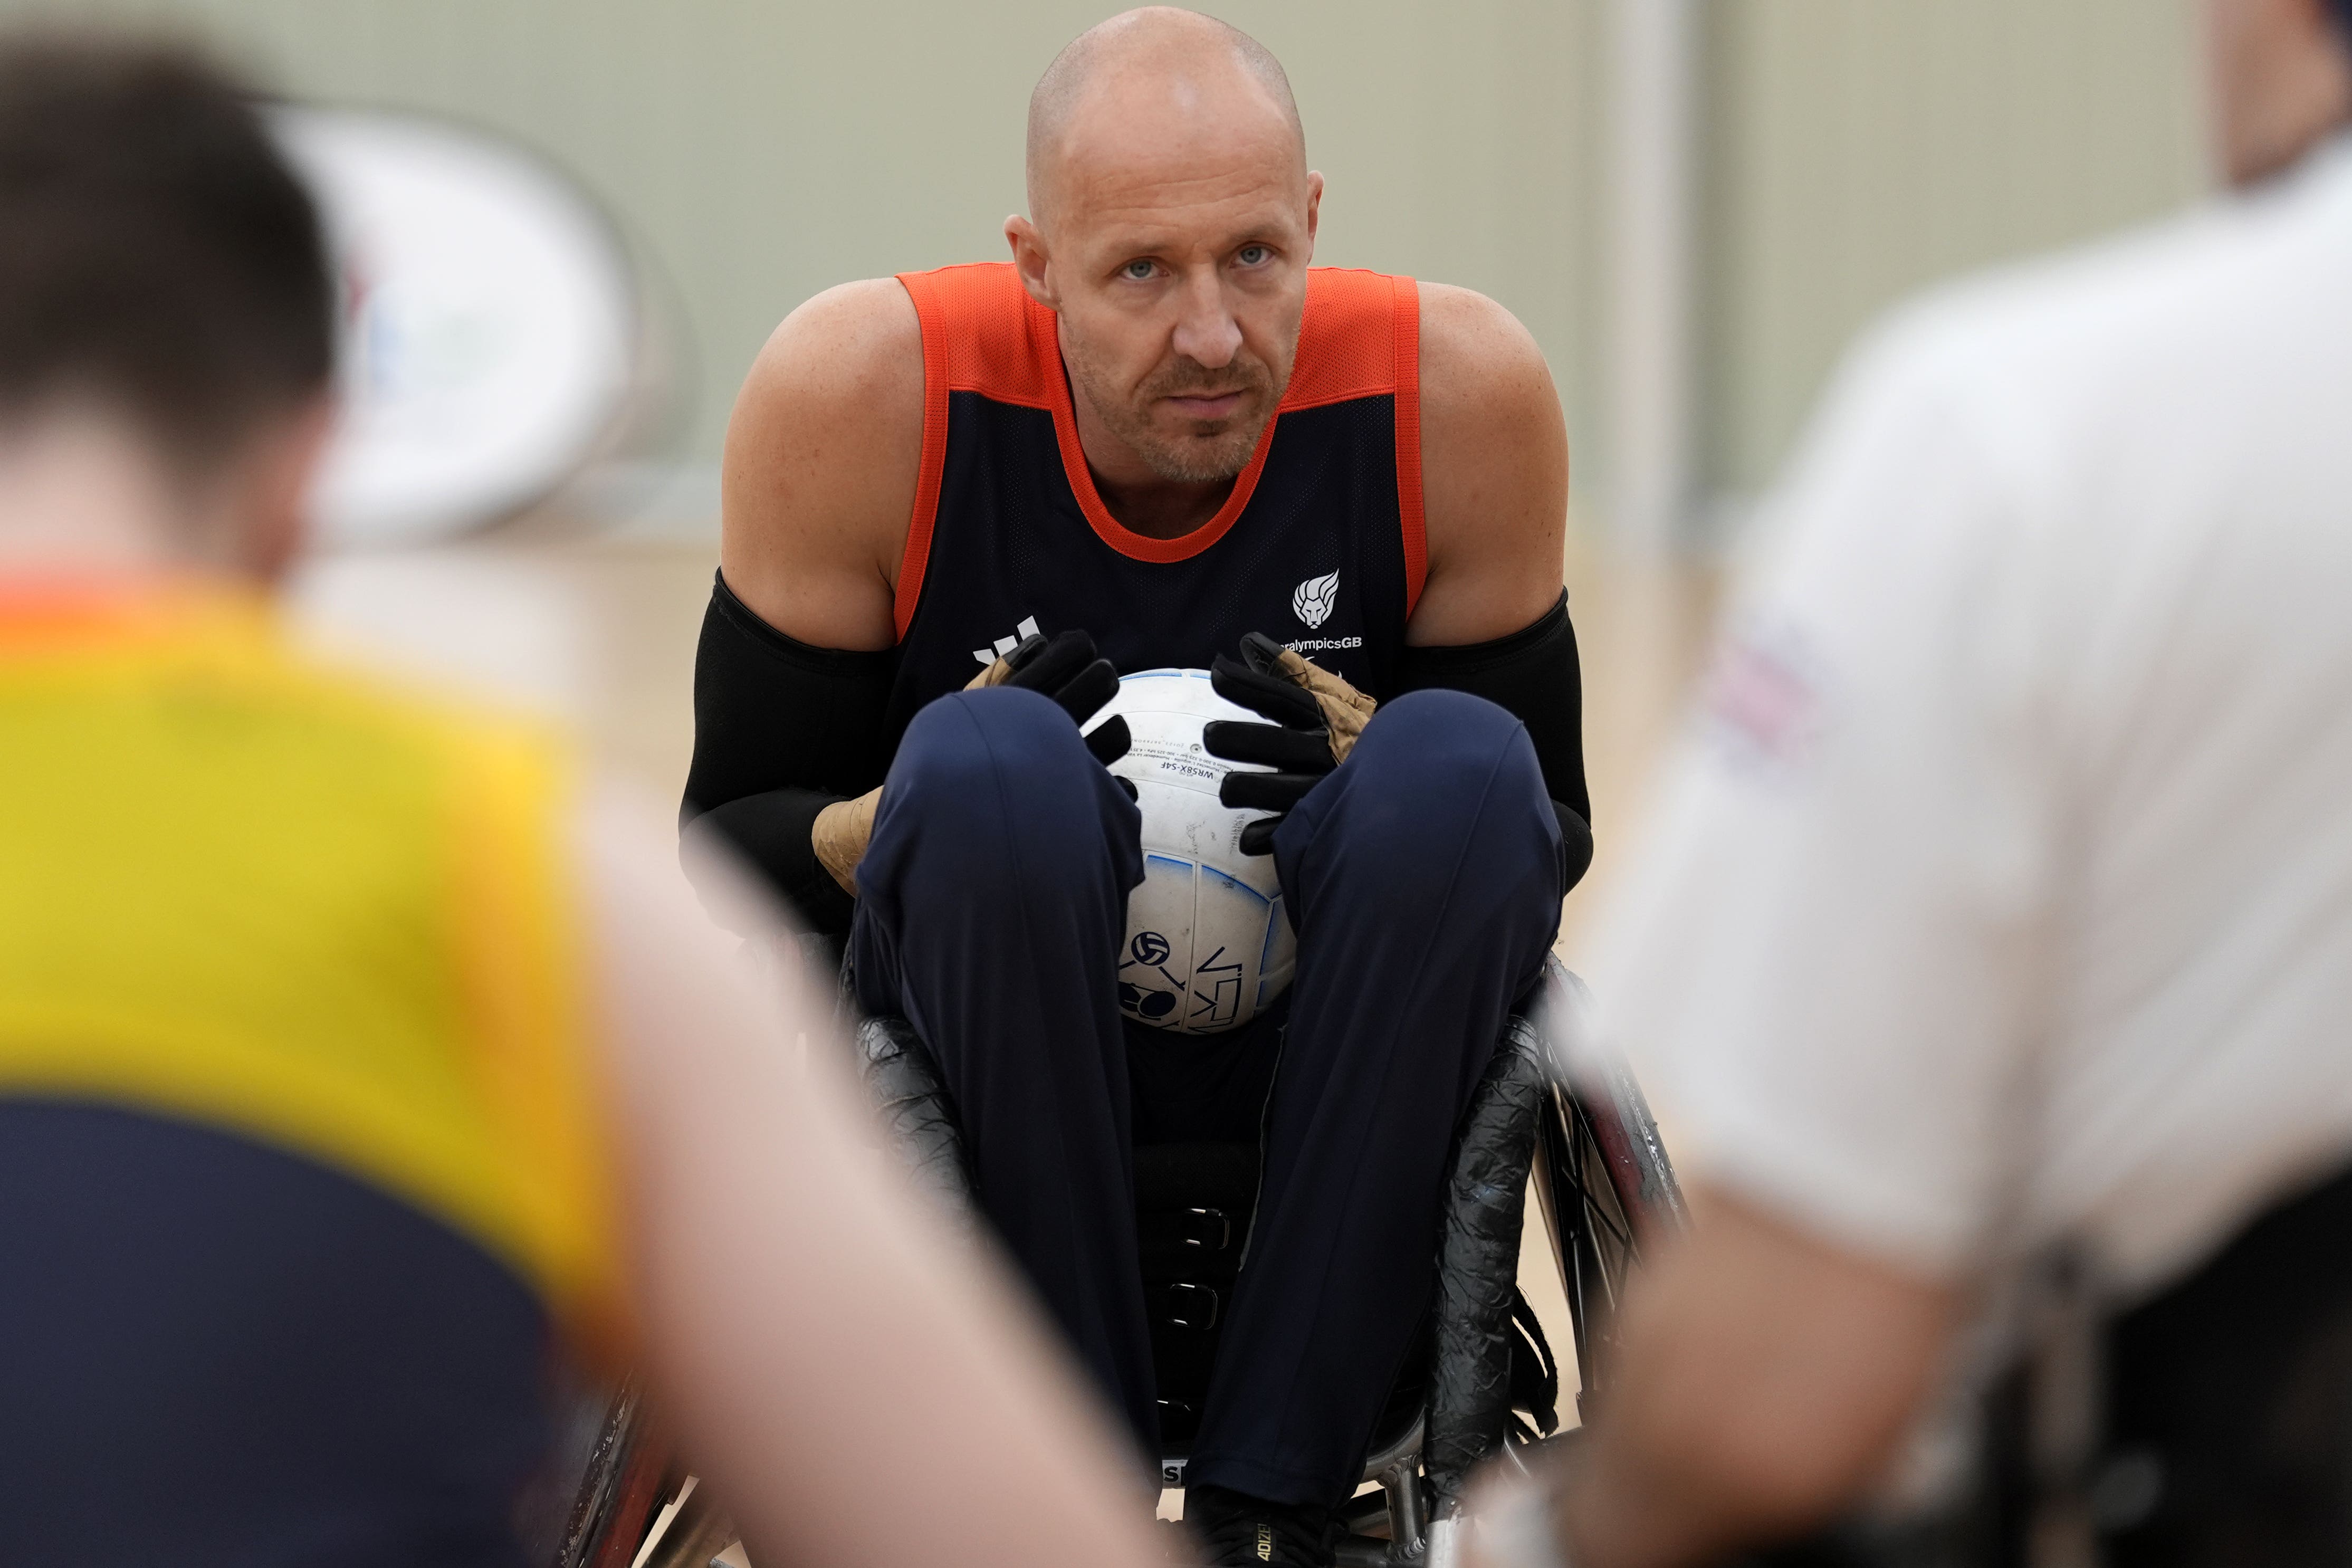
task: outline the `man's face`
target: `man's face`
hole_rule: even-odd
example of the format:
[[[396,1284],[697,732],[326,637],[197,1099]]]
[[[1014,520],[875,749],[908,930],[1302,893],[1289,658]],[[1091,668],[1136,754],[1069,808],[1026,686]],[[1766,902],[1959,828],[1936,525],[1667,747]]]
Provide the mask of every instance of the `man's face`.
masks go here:
[[[1046,276],[1065,359],[1075,388],[1107,428],[1161,479],[1193,483],[1232,479],[1245,467],[1289,380],[1297,353],[1321,180],[1300,167],[1294,142],[1239,134],[1159,153],[1070,160],[1053,207]]]

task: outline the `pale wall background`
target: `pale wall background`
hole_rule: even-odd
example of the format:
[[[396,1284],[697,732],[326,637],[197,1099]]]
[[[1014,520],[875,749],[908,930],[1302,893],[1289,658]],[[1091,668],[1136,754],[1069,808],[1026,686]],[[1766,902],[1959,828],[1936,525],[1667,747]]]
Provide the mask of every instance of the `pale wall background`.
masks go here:
[[[296,96],[445,112],[518,135],[575,174],[613,209],[682,321],[689,396],[664,458],[705,465],[716,458],[734,388],[767,331],[793,303],[835,280],[1002,254],[1000,220],[1021,204],[1021,121],[1027,89],[1059,44],[1116,7],[1103,0],[0,0],[0,16],[61,11],[79,18],[163,18],[203,30]],[[1701,273],[1701,489],[1744,494],[1769,475],[1843,342],[1892,298],[1944,273],[2083,237],[2173,206],[2201,184],[2189,0],[1703,0]],[[1571,422],[1580,507],[1605,503],[1606,0],[1242,0],[1211,8],[1263,38],[1287,64],[1307,122],[1311,158],[1330,178],[1321,259],[1430,276],[1486,290],[1520,314],[1550,357]]]
[[[1705,480],[1736,496],[1768,480],[1843,343],[1887,302],[1942,276],[2082,239],[2175,208],[2206,187],[2193,0],[1715,0],[1709,6],[1704,164],[1701,403]]]

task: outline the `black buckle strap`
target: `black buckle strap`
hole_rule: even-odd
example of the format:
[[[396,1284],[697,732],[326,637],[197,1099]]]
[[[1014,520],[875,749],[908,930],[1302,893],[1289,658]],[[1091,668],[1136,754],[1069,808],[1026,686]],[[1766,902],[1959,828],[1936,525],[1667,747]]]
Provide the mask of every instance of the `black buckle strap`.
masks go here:
[[[1182,1245],[1213,1253],[1222,1253],[1229,1247],[1232,1237],[1232,1224],[1223,1210],[1212,1207],[1192,1207],[1181,1211],[1181,1221]]]
[[[1212,1287],[1193,1282],[1181,1281],[1161,1287],[1161,1303],[1164,1321],[1176,1326],[1204,1331],[1213,1329],[1220,1319],[1221,1294]]]

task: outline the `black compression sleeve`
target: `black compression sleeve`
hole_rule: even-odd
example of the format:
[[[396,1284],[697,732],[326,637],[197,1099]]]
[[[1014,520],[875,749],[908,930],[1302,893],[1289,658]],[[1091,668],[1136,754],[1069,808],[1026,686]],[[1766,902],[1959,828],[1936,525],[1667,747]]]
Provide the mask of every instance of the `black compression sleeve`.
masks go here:
[[[1426,688],[1454,689],[1489,700],[1517,716],[1527,727],[1552,800],[1580,819],[1575,825],[1563,820],[1563,831],[1585,843],[1569,846],[1570,882],[1582,874],[1580,860],[1589,860],[1591,810],[1582,749],[1580,669],[1565,591],[1550,611],[1519,631],[1486,643],[1449,647],[1406,647],[1399,665],[1398,693]]]
[[[809,828],[824,805],[862,794],[880,783],[887,767],[884,723],[898,658],[895,651],[863,653],[815,648],[778,632],[743,605],[720,577],[716,580],[698,646],[694,689],[695,746],[681,812],[681,828],[715,833],[757,868],[813,930],[835,936],[846,931],[853,902],[816,860]]]

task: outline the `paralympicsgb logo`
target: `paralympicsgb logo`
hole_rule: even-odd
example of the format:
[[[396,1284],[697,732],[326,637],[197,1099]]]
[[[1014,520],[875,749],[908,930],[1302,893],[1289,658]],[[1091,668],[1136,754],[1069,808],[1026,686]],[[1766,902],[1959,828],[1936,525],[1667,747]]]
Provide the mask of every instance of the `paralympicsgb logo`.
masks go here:
[[[1294,591],[1292,605],[1295,615],[1309,629],[1320,628],[1330,615],[1335,605],[1339,574],[1336,570],[1328,574],[1306,580],[1299,584]]]

